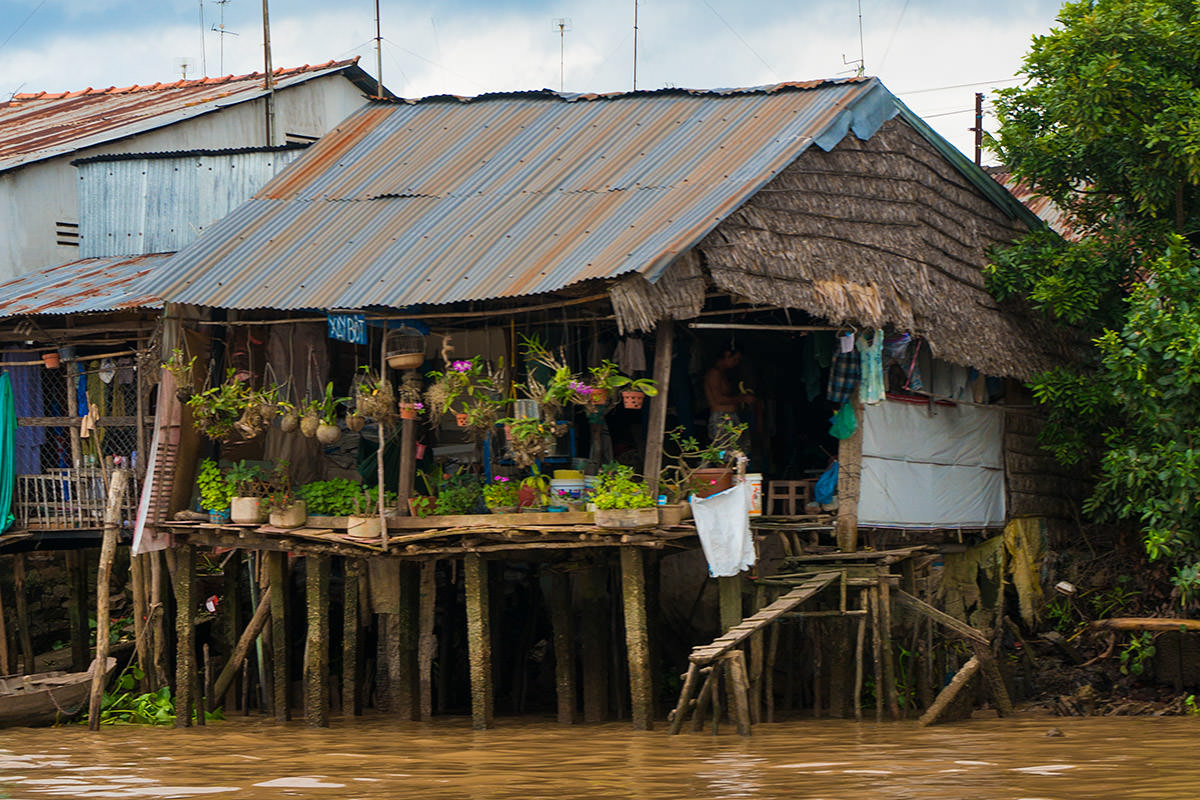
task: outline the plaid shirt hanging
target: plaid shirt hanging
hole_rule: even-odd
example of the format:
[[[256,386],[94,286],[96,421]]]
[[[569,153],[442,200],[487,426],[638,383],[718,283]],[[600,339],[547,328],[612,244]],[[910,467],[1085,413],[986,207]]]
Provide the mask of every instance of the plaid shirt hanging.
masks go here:
[[[837,353],[834,357],[830,372],[827,390],[827,400],[838,405],[850,401],[861,380],[861,363],[859,354],[856,350],[849,353]]]

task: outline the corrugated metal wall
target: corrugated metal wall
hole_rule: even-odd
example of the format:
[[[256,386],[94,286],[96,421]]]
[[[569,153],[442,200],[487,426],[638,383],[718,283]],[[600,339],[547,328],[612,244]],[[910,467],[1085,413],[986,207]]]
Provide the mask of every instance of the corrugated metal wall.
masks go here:
[[[178,251],[196,238],[200,232],[251,197],[284,166],[297,158],[301,150],[137,158],[79,164],[80,258],[92,258]]]

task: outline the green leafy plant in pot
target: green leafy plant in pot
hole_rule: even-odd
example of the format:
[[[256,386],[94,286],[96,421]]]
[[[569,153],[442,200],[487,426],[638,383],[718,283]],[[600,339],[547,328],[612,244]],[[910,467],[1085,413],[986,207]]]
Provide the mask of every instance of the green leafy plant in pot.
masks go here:
[[[644,482],[640,481],[632,467],[613,463],[605,466],[600,472],[592,501],[596,507],[595,523],[601,527],[622,529],[652,527],[658,524],[658,511],[654,500]]]
[[[323,444],[327,445],[335,443],[341,436],[341,431],[338,425],[338,411],[339,407],[350,402],[350,397],[335,397],[333,382],[328,382],[325,389],[325,393],[318,406],[318,424],[315,434],[316,438]]]
[[[230,502],[234,493],[234,489],[225,473],[221,470],[216,461],[210,458],[206,458],[201,463],[197,479],[201,507],[210,514],[213,522],[228,522]]]
[[[269,524],[281,528],[295,528],[303,525],[307,518],[307,507],[305,501],[298,497],[291,484],[289,462],[281,461],[276,464],[272,474],[270,489],[265,498]]]
[[[483,488],[483,496],[485,504],[493,513],[511,513],[516,511],[518,507],[519,482],[509,477],[497,475],[493,477],[493,481]]]
[[[667,450],[670,461],[660,473],[660,489],[666,493],[670,503],[682,503],[691,493],[703,498],[732,487],[733,469],[741,453],[740,441],[748,427],[745,423],[736,423],[724,418],[719,425],[715,436],[706,446],[702,446],[694,435],[690,435],[682,425],[666,433],[670,446]]]
[[[238,523],[260,524],[267,520],[267,506],[264,499],[270,492],[272,488],[266,472],[262,467],[242,460],[227,469],[227,478],[233,488],[233,496],[230,502],[231,521]]]

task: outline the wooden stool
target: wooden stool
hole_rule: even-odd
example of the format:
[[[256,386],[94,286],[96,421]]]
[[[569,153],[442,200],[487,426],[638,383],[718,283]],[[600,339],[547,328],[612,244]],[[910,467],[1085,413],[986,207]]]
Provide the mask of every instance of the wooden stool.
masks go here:
[[[797,516],[805,513],[806,506],[811,499],[812,480],[791,480],[789,481],[769,481],[768,486],[767,501],[765,511],[767,515]],[[776,507],[777,502],[783,504],[783,511],[777,514]]]

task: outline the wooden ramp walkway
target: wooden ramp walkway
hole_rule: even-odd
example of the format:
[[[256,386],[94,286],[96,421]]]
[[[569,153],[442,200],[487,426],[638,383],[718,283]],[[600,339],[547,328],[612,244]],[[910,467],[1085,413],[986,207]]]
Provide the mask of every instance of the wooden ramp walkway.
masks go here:
[[[743,656],[735,648],[751,636],[776,621],[783,615],[811,598],[823,589],[841,578],[841,572],[830,571],[816,575],[735,626],[709,644],[695,647],[689,657],[690,664],[677,706],[671,716],[669,733],[675,734],[680,731],[696,690],[702,668],[728,656],[734,650],[733,656]],[[735,702],[745,700],[745,668],[743,659],[734,658],[730,665],[731,675],[739,691],[734,690]],[[701,693],[701,705],[715,701],[713,682],[714,670],[710,670]],[[737,718],[745,717],[745,723],[739,722],[739,730],[745,727],[744,733],[749,734],[748,710],[738,708]],[[714,712],[714,718],[719,716],[719,712]]]

